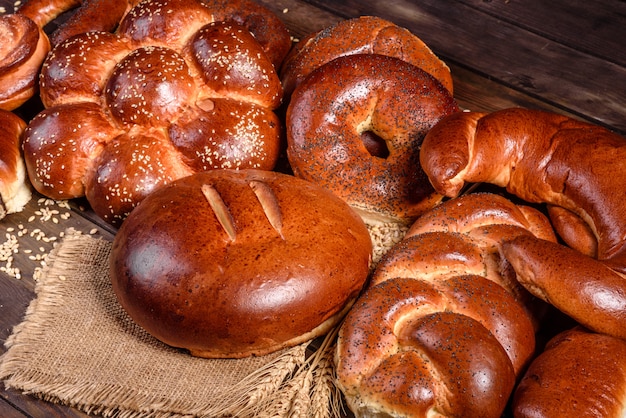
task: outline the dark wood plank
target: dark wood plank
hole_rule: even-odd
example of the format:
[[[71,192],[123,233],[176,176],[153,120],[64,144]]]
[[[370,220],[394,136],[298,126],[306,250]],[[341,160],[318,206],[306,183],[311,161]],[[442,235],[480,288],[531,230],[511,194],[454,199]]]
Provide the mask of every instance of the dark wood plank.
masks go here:
[[[4,342],[12,332],[14,326],[22,321],[27,307],[34,295],[33,291],[29,289],[30,285],[24,282],[20,282],[14,278],[6,277],[6,274],[0,281],[0,354],[5,352]]]
[[[288,28],[293,38],[297,41],[303,38],[307,35],[322,29],[335,23],[343,19],[342,17],[309,3],[297,0],[257,0],[258,3],[263,5],[281,18]]]
[[[626,2],[622,1],[599,2],[527,0],[523,1],[497,0],[461,0],[459,1],[493,16],[510,24],[524,28],[543,37],[585,53],[622,66],[626,66],[626,50],[623,46],[623,37],[618,35],[624,33],[624,24],[626,20]]]
[[[0,397],[0,416],[7,418],[17,418],[28,417],[18,410],[11,404],[7,400]]]
[[[349,0],[339,3],[329,0],[313,0],[309,2],[346,18],[369,14],[383,16],[411,30],[426,42],[439,56],[450,64],[458,65],[543,102],[550,106],[578,115],[595,123],[610,127],[621,133],[626,133],[626,124],[623,92],[626,91],[626,68],[619,65],[580,51],[498,18],[481,10],[458,2],[433,0],[423,0],[418,3],[401,0],[385,2],[364,2]],[[620,25],[621,31],[612,35],[619,39],[626,38],[626,25]]]
[[[475,111],[489,112],[510,107],[529,107],[558,112],[574,117],[579,118],[577,115],[516,90],[494,80],[455,64],[449,63],[454,80],[455,88],[455,97],[462,108]],[[296,41],[308,35],[331,25],[342,19],[336,15],[315,5],[293,0],[281,0],[277,1],[259,0],[259,2],[282,18]],[[301,16],[308,17],[303,20]]]
[[[39,400],[31,396],[20,393],[11,389],[6,389],[2,383],[0,383],[0,405],[4,403],[7,407],[7,414],[5,415],[0,413],[1,417],[6,418],[18,417],[47,418],[87,418],[89,415],[68,406]],[[0,412],[2,411],[2,407],[0,406]]]

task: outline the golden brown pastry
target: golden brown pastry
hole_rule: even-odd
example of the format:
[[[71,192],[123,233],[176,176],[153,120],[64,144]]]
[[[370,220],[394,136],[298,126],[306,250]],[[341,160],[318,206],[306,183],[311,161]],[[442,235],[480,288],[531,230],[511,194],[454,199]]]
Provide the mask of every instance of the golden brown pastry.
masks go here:
[[[138,0],[28,0],[18,9],[18,13],[32,19],[41,29],[65,12],[71,12],[71,16],[57,27],[50,36],[51,45],[54,46],[74,35],[90,31],[102,31],[111,32],[115,29],[124,15]]]
[[[502,248],[503,254],[517,274],[517,280],[536,296],[542,298],[590,329],[621,337],[626,336],[626,206],[622,185],[626,183],[626,140],[609,130],[552,113],[522,109],[507,109],[490,114],[468,113],[453,115],[431,130],[424,141],[421,158],[425,170],[438,192],[454,197],[466,182],[488,182],[504,187],[526,201],[549,203],[559,236],[574,249],[530,237],[521,237],[505,244]]]
[[[425,171],[437,191],[449,197],[457,196],[466,183],[486,182],[498,185],[528,202],[543,202],[564,208],[581,218],[593,232],[597,241],[597,257],[622,272],[626,272],[626,200],[622,191],[626,180],[626,139],[604,128],[548,112],[515,108],[498,111],[490,114],[465,112],[452,115],[432,129],[424,140],[420,160]]]
[[[459,110],[454,99],[438,81],[421,69],[397,58],[375,54],[355,54],[337,58],[312,72],[294,92],[288,107],[286,118],[288,159],[295,175],[330,189],[360,212],[370,222],[399,222],[408,223],[441,201],[441,195],[435,193],[419,164],[419,149],[425,133],[442,118]]]
[[[500,245],[514,237],[530,235],[556,240],[547,218],[532,208],[516,205],[501,196],[488,194],[471,194],[443,203],[420,217],[403,240],[385,254],[373,273],[370,284],[348,314],[339,332],[336,354],[338,384],[355,416],[428,417],[501,417],[516,382],[534,355],[536,326],[541,306],[518,287],[499,255]]]
[[[0,37],[3,41],[0,45],[0,103],[0,109],[13,110],[22,105],[39,91],[38,78],[41,67],[51,47],[76,34],[89,31],[113,31],[122,17],[128,10],[131,2],[126,0],[28,0],[13,14],[0,16]],[[71,11],[71,17],[57,28],[49,38],[43,28],[62,14]]]
[[[10,111],[18,108],[34,95],[38,90],[38,74],[46,55],[50,49],[49,39],[42,29],[29,18],[19,14],[0,15],[0,39],[4,40],[0,44],[0,109]]]
[[[547,345],[545,351],[534,360],[515,391],[512,407],[514,418],[543,418],[566,417],[593,418],[597,417],[612,418],[623,417],[626,410],[624,399],[626,391],[626,342],[618,338],[590,332],[579,327],[561,333],[553,338]]]
[[[249,168],[272,169],[277,162],[281,143],[281,123],[273,110],[281,104],[282,88],[271,57],[263,51],[279,52],[290,39],[283,25],[277,35],[250,33],[263,19],[276,21],[270,12],[242,0],[235,3],[241,6],[242,23],[251,25],[251,30],[235,22],[219,8],[221,3],[196,0],[143,0],[127,13],[115,33],[91,32],[72,37],[52,49],[42,69],[40,97],[46,108],[32,120],[25,134],[24,147],[29,176],[36,189],[45,196],[66,199],[85,196],[97,214],[109,223],[117,225],[150,192],[178,178],[200,171],[217,168]],[[268,40],[266,44],[257,43],[257,37]]]
[[[341,319],[361,290],[368,275],[373,247],[368,231],[363,222],[346,203],[323,188],[288,175],[259,170],[213,170],[180,179],[156,191],[141,202],[123,223],[113,243],[111,259],[111,276],[114,290],[122,306],[136,322],[155,337],[172,346],[188,349],[192,355],[213,358],[235,358],[264,354],[306,341],[324,334]]]
[[[294,46],[285,60],[281,70],[281,75],[286,97],[290,96],[293,91],[313,70],[338,57],[360,53],[378,54],[396,57],[419,67],[440,81],[445,88],[452,94],[453,90],[453,83],[449,67],[434,54],[424,42],[408,30],[384,19],[374,16],[362,16],[358,18],[343,20],[329,27],[311,34]]]
[[[510,242],[504,243],[502,247],[502,254],[515,270],[518,281],[536,296],[551,304],[581,324],[594,331],[608,334],[621,338],[626,338],[626,275],[610,268],[606,264],[563,245],[529,237],[520,237]]]
[[[8,214],[21,211],[31,198],[31,192],[30,185],[27,180],[26,170],[24,164],[21,152],[21,136],[27,124],[19,117],[11,112],[0,109],[0,220]]]

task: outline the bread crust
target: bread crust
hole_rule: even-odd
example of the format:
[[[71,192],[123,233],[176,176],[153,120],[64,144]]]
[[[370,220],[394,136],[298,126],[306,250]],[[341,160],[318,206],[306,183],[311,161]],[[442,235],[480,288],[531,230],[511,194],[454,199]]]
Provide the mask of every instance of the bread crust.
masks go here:
[[[358,415],[418,416],[463,416],[500,417],[519,378],[535,354],[535,335],[545,305],[516,283],[500,254],[501,245],[518,236],[538,236],[557,241],[546,217],[530,207],[518,205],[499,195],[476,193],[446,201],[417,219],[404,238],[383,256],[373,273],[368,287],[348,314],[340,330],[335,357],[338,381],[350,407]]]
[[[626,139],[604,128],[575,120],[558,114],[524,109],[506,109],[491,114],[467,113],[453,115],[431,130],[424,141],[421,157],[422,164],[436,190],[452,197],[457,195],[465,183],[486,182],[501,186],[526,201],[550,204],[558,233],[576,250],[530,237],[520,238],[505,244],[502,253],[516,272],[518,280],[530,291],[593,330],[623,337],[626,321],[623,311],[626,307],[624,275],[626,271],[626,202],[619,190],[626,180]],[[439,141],[444,136],[448,142]]]
[[[419,164],[419,151],[422,140],[427,131],[443,117],[458,111],[455,100],[438,81],[421,69],[397,58],[375,54],[357,54],[340,57],[318,68],[295,90],[288,107],[286,118],[288,160],[295,175],[326,187],[345,200],[371,222],[390,221],[409,223],[441,201],[441,196],[434,191]]]
[[[50,43],[48,38],[41,28],[28,18],[19,14],[0,15],[0,38],[4,40],[0,45],[0,92],[0,109],[10,111],[16,109],[23,104],[39,91],[38,84],[38,75],[42,64],[50,48]]]
[[[452,94],[453,90],[453,82],[449,67],[434,54],[432,50],[418,37],[408,30],[397,25],[390,21],[374,16],[362,16],[357,18],[342,20],[333,25],[311,34],[296,44],[285,59],[281,69],[281,75],[286,97],[290,97],[292,92],[310,73],[324,64],[341,56],[366,53],[371,54],[378,54],[395,57],[417,66],[428,73],[441,82],[444,87]]]
[[[534,360],[515,391],[512,404],[512,410],[515,418],[545,418],[561,416],[566,417],[597,417],[616,418],[624,416],[624,395],[626,384],[626,344],[624,340],[606,335],[590,332],[580,326],[560,333],[547,344],[545,351]]]
[[[114,240],[111,261],[111,275],[114,290],[122,306],[137,323],[157,338],[170,345],[187,349],[195,356],[215,358],[234,358],[265,354],[321,336],[340,320],[359,293],[368,275],[372,251],[371,239],[363,221],[341,200],[322,188],[289,175],[259,170],[213,170],[180,179],[148,196],[124,222]]]
[[[452,115],[429,132],[423,143],[420,161],[431,182],[438,192],[450,197],[457,196],[466,183],[486,182],[498,185],[526,201],[560,206],[574,213],[588,225],[597,239],[597,257],[622,272],[626,272],[626,200],[621,193],[615,193],[626,181],[626,139],[604,128],[553,113],[535,110],[512,108],[487,114],[467,112]]]
[[[0,109],[0,219],[4,218],[7,214],[20,212],[30,200],[32,195],[29,182],[28,182],[21,150],[21,136],[27,124],[19,117],[11,112]]]
[[[286,28],[276,24],[277,18],[270,12],[245,0],[240,0],[224,8],[221,1],[181,0],[143,0],[126,12],[116,32],[91,31],[70,37],[56,46],[49,54],[42,68],[40,97],[46,109],[34,118],[25,134],[24,142],[25,158],[32,184],[41,194],[52,198],[69,199],[85,196],[98,216],[117,227],[131,210],[148,194],[171,181],[196,172],[218,168],[253,168],[271,170],[277,163],[283,140],[282,124],[274,110],[282,103],[282,87],[272,60],[291,43]],[[251,30],[278,31],[273,38],[269,33],[259,35],[266,43],[259,43]],[[271,58],[265,51],[272,51]]]

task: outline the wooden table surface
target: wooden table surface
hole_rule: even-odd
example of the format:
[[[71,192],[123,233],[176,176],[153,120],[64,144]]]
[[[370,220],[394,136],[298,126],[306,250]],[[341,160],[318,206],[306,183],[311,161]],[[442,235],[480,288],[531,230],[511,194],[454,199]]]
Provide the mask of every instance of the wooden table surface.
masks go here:
[[[343,19],[366,15],[376,15],[390,20],[411,30],[430,46],[451,68],[455,84],[455,97],[463,108],[478,111],[490,111],[515,106],[551,110],[609,127],[622,135],[626,134],[626,49],[622,46],[626,35],[626,2],[617,0],[584,1],[580,0],[345,0],[262,0],[264,4],[282,18],[296,40]],[[35,280],[45,262],[46,255],[68,227],[112,241],[116,230],[96,218],[85,201],[54,202],[36,194],[23,212],[10,215],[0,222],[0,354],[6,350],[3,344],[16,324],[21,322],[27,306],[34,296]],[[41,401],[30,396],[6,389],[0,383],[0,417],[83,417],[87,415],[73,409]],[[13,0],[0,0],[0,4],[8,14],[14,10]],[[16,112],[26,118],[32,116],[30,106],[25,106]]]

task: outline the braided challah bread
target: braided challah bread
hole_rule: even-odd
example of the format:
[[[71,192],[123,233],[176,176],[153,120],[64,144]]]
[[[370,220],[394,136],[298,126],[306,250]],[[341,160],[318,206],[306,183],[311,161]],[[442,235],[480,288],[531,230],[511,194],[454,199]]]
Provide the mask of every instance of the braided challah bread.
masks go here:
[[[19,117],[11,112],[0,109],[0,220],[8,214],[21,211],[31,198],[31,190],[27,178],[26,171],[21,152],[21,136],[27,124]]]
[[[118,224],[150,192],[178,178],[200,171],[217,168],[248,168],[273,169],[278,159],[282,124],[273,110],[281,104],[282,88],[275,69],[292,43],[287,30],[271,12],[247,0],[232,2],[189,0],[143,0],[127,13],[115,33],[91,32],[77,35],[56,46],[45,61],[41,77],[41,99],[46,108],[31,121],[24,137],[25,158],[30,178],[35,188],[48,197],[66,199],[85,196],[97,214],[111,224]]]
[[[553,113],[522,109],[507,109],[490,114],[461,113],[445,119],[428,133],[422,146],[421,163],[437,191],[451,197],[456,196],[466,182],[485,182],[504,187],[510,192],[529,202],[543,202],[552,206],[553,223],[561,238],[572,248],[527,237],[514,240],[503,246],[503,254],[517,273],[517,280],[537,296],[549,302],[590,329],[622,337],[626,336],[626,202],[623,186],[626,182],[626,140],[609,130]]]
[[[442,416],[500,417],[519,377],[529,362],[535,350],[535,334],[541,303],[516,285],[507,266],[499,257],[499,249],[503,242],[518,236],[535,235],[547,240],[557,240],[548,221],[538,210],[516,205],[500,195],[482,194],[467,195],[444,203],[417,219],[403,240],[385,254],[373,273],[370,285],[348,314],[339,332],[336,353],[338,383],[351,410],[358,416],[380,415],[425,417]]]

